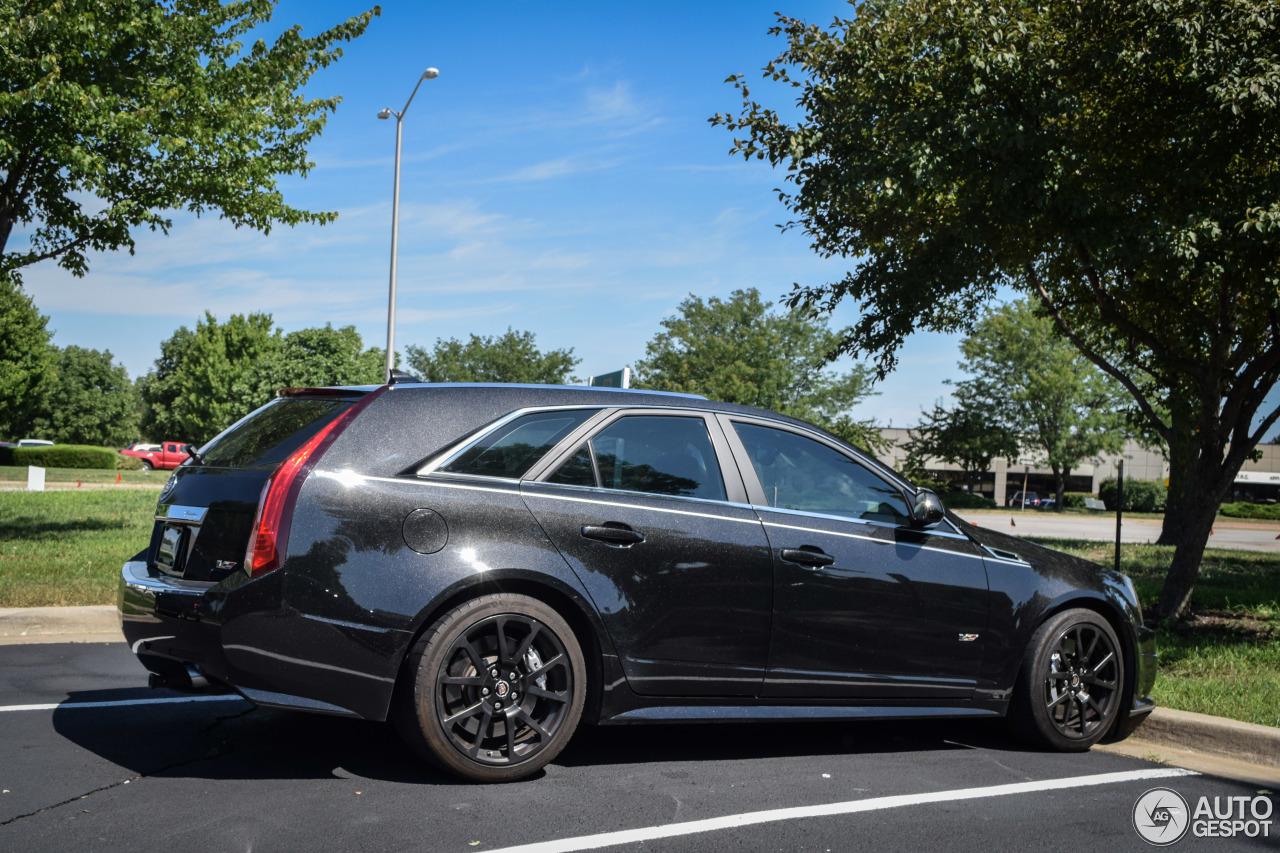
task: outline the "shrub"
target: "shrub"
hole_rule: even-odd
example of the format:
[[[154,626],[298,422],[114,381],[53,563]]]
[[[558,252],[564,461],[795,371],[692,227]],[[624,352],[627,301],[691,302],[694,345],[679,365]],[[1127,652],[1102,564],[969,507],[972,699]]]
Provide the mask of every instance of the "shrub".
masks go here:
[[[1245,502],[1222,504],[1219,511],[1222,515],[1232,517],[1253,519],[1280,520],[1280,504],[1257,504]]]
[[[52,446],[0,448],[0,465],[23,466],[35,466],[49,468],[76,468],[113,470],[116,466],[115,458],[118,454],[116,450],[109,448],[80,445],[56,445]]]
[[[978,494],[961,491],[950,491],[940,494],[945,506],[950,509],[990,509],[998,507],[994,500]]]
[[[1071,492],[1066,492],[1064,495],[1064,508],[1073,509],[1082,509],[1086,508],[1085,499],[1097,497],[1093,493]]]
[[[142,460],[136,457],[118,454],[115,463],[116,470],[124,471],[125,470],[140,470],[145,467]]]
[[[1163,512],[1166,506],[1167,490],[1162,481],[1133,479],[1125,479],[1123,511],[1154,512]],[[1117,481],[1110,477],[1099,486],[1099,498],[1112,510],[1119,505],[1117,499]]]

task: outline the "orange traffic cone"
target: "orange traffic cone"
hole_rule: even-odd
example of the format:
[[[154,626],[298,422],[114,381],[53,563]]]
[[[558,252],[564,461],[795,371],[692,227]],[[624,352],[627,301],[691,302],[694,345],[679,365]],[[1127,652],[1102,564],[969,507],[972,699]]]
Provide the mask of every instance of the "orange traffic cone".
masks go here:
[[[77,483],[77,488],[80,488],[81,486],[81,481],[78,480]]]
[[[122,474],[117,472],[117,476],[115,481],[118,485],[122,480]]]
[[[1010,520],[1011,522],[1011,527],[1016,527],[1016,521],[1015,521],[1012,516]]]

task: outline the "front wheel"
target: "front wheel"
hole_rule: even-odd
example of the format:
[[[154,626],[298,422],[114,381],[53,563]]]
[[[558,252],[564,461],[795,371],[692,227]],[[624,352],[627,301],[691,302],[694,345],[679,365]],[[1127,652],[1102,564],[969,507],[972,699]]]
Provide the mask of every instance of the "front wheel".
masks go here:
[[[1031,742],[1059,751],[1085,751],[1110,731],[1121,709],[1125,675],[1122,650],[1114,630],[1100,614],[1087,609],[1074,609],[1053,616],[1035,632],[1025,654],[1012,699],[1010,713],[1017,732]]]
[[[405,688],[394,719],[402,736],[420,755],[469,780],[487,782],[511,781],[529,776],[554,759],[570,739],[581,717],[586,685],[584,658],[571,628],[557,612],[539,600],[515,594],[492,594],[466,602],[436,621],[415,645],[407,659]]]

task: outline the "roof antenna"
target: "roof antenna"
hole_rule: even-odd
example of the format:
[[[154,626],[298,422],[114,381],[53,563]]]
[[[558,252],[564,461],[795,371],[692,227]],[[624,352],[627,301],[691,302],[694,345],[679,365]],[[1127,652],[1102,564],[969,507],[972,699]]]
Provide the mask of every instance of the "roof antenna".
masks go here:
[[[387,383],[390,387],[399,384],[414,383],[421,384],[422,380],[415,376],[399,369],[392,369],[389,373]]]

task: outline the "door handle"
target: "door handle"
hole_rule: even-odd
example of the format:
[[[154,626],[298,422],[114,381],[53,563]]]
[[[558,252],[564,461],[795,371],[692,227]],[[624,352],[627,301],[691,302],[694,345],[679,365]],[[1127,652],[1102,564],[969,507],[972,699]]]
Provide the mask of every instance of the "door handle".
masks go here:
[[[831,565],[836,561],[835,557],[827,554],[818,549],[810,550],[808,548],[794,549],[787,548],[780,551],[780,556],[782,560],[806,566],[817,568]]]
[[[615,526],[611,524],[604,525],[589,525],[581,528],[581,535],[586,538],[601,541],[611,545],[622,546],[627,546],[643,542],[645,538],[643,534],[624,525]]]

